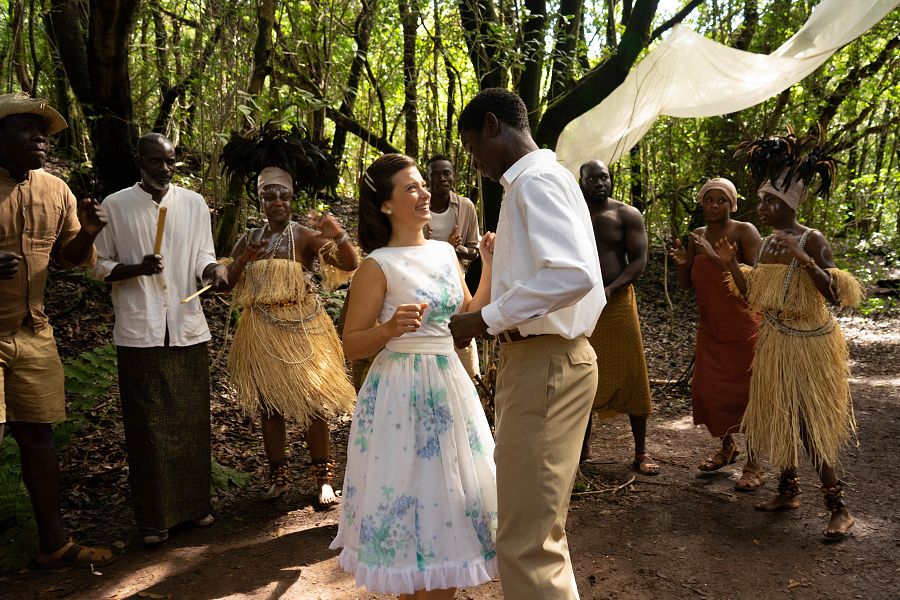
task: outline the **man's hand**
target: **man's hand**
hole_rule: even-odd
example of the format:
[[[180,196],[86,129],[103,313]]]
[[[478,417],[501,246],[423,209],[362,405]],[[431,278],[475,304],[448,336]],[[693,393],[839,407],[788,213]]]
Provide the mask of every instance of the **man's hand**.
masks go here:
[[[18,269],[19,263],[24,258],[15,252],[0,251],[0,279],[11,279],[15,277]]]
[[[486,334],[488,327],[483,319],[480,311],[455,314],[450,318],[449,327],[456,347],[463,348],[469,345],[473,338]]]
[[[454,224],[449,235],[448,239],[448,243],[455,248],[456,247],[462,245],[462,240],[461,236],[458,231],[458,228],[456,224]]]
[[[91,236],[96,236],[106,225],[108,221],[108,216],[100,203],[93,199],[84,199],[80,201],[78,208],[78,217],[82,231]]]
[[[219,264],[214,266],[211,273],[209,274],[210,278],[210,285],[212,286],[212,290],[217,291],[227,291],[229,288],[229,268],[225,265]]]
[[[156,254],[151,254],[144,256],[139,266],[140,275],[149,276],[161,273],[163,270],[162,257]]]

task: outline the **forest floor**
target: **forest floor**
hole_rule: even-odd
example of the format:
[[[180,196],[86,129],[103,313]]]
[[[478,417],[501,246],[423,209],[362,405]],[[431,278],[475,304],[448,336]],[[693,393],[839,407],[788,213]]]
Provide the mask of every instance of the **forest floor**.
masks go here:
[[[732,485],[740,474],[739,464],[702,477],[695,467],[717,446],[705,430],[692,425],[688,385],[684,382],[691,360],[696,314],[691,294],[670,290],[672,311],[665,296],[660,265],[652,263],[638,291],[643,331],[654,392],[655,410],[650,420],[647,446],[662,468],[659,477],[634,476],[630,469],[631,433],[625,416],[596,424],[591,444],[598,463],[584,469],[585,490],[573,497],[566,529],[579,587],[583,599],[742,599],[897,598],[900,581],[900,514],[897,501],[896,439],[900,438],[900,315],[895,311],[865,317],[850,313],[840,318],[850,346],[853,396],[859,423],[859,446],[849,448],[844,462],[848,501],[857,520],[852,536],[839,543],[824,543],[821,534],[827,519],[812,467],[805,463],[800,472],[804,491],[800,510],[776,514],[755,512],[752,505],[773,493],[778,476],[770,472],[764,488],[752,494],[735,493]],[[288,430],[296,484],[277,502],[260,501],[266,470],[258,424],[243,418],[230,399],[223,371],[224,322],[231,311],[228,298],[208,297],[205,306],[214,337],[209,354],[213,363],[213,454],[221,464],[252,475],[249,485],[218,490],[214,498],[217,521],[211,528],[178,530],[160,549],[145,549],[138,540],[128,502],[127,467],[115,385],[89,414],[92,426],[73,438],[61,456],[64,484],[64,520],[78,541],[116,545],[123,554],[115,563],[97,570],[38,571],[28,567],[0,573],[0,598],[45,598],[100,599],[149,598],[194,599],[231,598],[337,600],[389,598],[356,589],[352,577],[337,569],[336,552],[327,549],[336,532],[340,508],[322,512],[313,509],[313,488],[302,472],[308,455],[298,428]],[[77,274],[55,273],[48,293],[49,307],[64,360],[111,340],[112,311],[106,291]],[[484,600],[502,597],[499,581],[458,592],[457,599]],[[335,460],[343,465],[350,418],[332,423]]]

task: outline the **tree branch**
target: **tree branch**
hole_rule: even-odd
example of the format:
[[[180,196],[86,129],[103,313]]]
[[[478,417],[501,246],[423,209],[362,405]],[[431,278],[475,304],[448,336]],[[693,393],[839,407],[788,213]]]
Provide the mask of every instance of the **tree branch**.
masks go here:
[[[387,153],[402,153],[402,150],[393,145],[386,139],[376,134],[350,117],[341,113],[336,109],[327,106],[325,109],[326,116],[339,126],[348,132],[354,134],[363,141],[382,152]]]
[[[648,45],[661,36],[665,32],[681,22],[698,6],[703,3],[703,0],[691,0],[688,4],[683,7],[678,13],[655,29],[652,33],[649,40]]]

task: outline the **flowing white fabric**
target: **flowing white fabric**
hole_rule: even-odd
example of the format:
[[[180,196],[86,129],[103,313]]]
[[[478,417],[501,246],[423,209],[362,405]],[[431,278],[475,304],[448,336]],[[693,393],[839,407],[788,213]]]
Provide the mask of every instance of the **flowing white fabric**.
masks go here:
[[[721,115],[745,109],[779,93],[804,78],[826,61],[835,51],[860,36],[900,4],[900,0],[822,0],[800,30],[770,55],[762,55],[726,47],[679,25],[631,71],[624,82],[598,105],[569,123],[558,139],[556,150],[558,160],[574,173],[587,160],[599,159],[608,164],[616,161],[642,138],[660,115],[688,118]]]

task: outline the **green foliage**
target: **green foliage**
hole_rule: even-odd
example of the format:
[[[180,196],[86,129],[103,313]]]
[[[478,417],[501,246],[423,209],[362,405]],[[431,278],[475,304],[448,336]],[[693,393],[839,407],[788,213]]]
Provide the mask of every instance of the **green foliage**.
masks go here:
[[[21,568],[35,552],[37,533],[29,497],[22,479],[18,447],[12,438],[6,435],[0,445],[0,570]],[[116,352],[113,344],[107,344],[81,354],[64,365],[65,383],[69,401],[67,419],[53,428],[54,444],[60,449],[65,447],[72,435],[83,428],[87,422],[86,414],[95,408],[98,399],[105,395],[116,376]]]
[[[211,458],[212,473],[213,491],[217,490],[224,490],[233,485],[239,488],[245,488],[249,484],[251,477],[250,475],[230,468],[219,463],[215,458]]]

